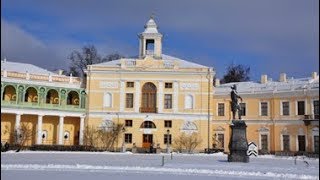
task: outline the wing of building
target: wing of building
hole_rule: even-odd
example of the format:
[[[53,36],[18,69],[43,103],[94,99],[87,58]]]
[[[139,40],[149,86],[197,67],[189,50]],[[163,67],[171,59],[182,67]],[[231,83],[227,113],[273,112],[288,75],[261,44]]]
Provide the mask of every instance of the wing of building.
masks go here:
[[[225,149],[229,138],[229,130],[228,125],[231,121],[230,100],[230,87],[236,84],[239,94],[244,100],[240,103],[242,118],[248,124],[247,133],[248,141],[253,142],[258,145],[260,153],[291,153],[319,152],[319,76],[314,72],[311,77],[295,79],[293,78],[287,78],[285,73],[280,74],[279,81],[268,80],[267,75],[261,75],[261,82],[243,82],[223,84],[216,84],[214,90],[213,102],[214,119],[212,128],[215,136],[218,142],[225,142],[222,145],[218,143],[219,146]]]
[[[35,144],[47,144],[74,145],[82,143],[82,132],[84,125],[85,107],[86,93],[84,88],[81,88],[81,82],[79,78],[75,77],[70,77],[63,75],[54,73],[31,64],[13,62],[2,59],[1,64],[1,142],[17,143],[18,136],[24,136],[20,138],[25,142],[22,142],[24,146],[29,146]]]

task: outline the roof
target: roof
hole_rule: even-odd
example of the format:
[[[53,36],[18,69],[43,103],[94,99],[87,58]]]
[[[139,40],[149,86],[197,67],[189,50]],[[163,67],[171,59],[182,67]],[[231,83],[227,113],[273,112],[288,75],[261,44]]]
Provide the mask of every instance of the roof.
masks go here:
[[[178,62],[180,68],[207,68],[209,67],[205,66],[192,62],[178,58],[171,56],[163,54],[162,55],[162,59],[164,62],[165,63],[169,63]],[[128,62],[134,62],[138,59],[136,58],[124,58],[122,59],[121,59],[105,62],[97,64],[94,64],[94,66],[108,66],[112,67],[117,66],[115,67],[120,67],[120,60],[124,60]],[[156,59],[155,61],[157,61]]]
[[[144,32],[142,33],[158,33],[157,26],[157,25],[154,20],[153,18],[150,18],[148,22],[146,23]]]
[[[28,72],[34,74],[53,74],[51,75],[57,74],[52,72],[34,65],[26,63],[15,62],[11,62],[6,60],[1,60],[1,68],[2,72],[4,70],[14,72],[24,73]]]
[[[264,92],[274,92],[289,91],[293,90],[314,89],[319,89],[319,75],[315,78],[310,77],[306,78],[299,78],[295,79],[293,78],[289,79],[288,78],[286,82],[272,81],[268,81],[268,82],[264,84],[257,82],[238,82],[222,84],[216,87],[215,88],[215,94],[225,94],[230,93],[231,89],[231,86],[236,85],[238,93],[243,93]]]

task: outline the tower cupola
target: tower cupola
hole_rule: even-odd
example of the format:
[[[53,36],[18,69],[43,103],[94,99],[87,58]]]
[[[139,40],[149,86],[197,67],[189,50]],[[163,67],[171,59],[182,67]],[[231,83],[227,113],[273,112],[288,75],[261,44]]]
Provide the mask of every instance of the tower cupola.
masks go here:
[[[151,56],[155,58],[156,59],[161,59],[162,49],[162,34],[158,32],[158,27],[152,15],[146,24],[145,23],[145,28],[144,32],[140,33],[139,36],[139,58],[144,58],[147,56]]]

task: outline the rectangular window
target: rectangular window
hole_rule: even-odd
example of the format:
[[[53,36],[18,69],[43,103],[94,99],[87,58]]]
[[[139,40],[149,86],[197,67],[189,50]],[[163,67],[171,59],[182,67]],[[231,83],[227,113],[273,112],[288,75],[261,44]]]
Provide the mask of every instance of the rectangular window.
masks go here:
[[[261,150],[265,152],[268,152],[268,135],[261,135]]]
[[[170,120],[165,120],[164,123],[164,127],[167,128],[171,128],[172,126],[172,121]]]
[[[241,103],[239,104],[241,108],[241,116],[246,116],[246,103]]]
[[[130,133],[126,133],[125,136],[125,143],[132,143],[132,134]]]
[[[224,134],[218,134],[219,147],[222,148],[224,148]]]
[[[283,139],[283,151],[290,151],[290,136],[288,135],[282,135]]]
[[[126,93],[126,108],[133,108],[133,93]]]
[[[167,109],[172,109],[172,94],[165,94],[164,101],[164,108]]]
[[[289,102],[282,102],[282,115],[287,116],[289,115]]]
[[[314,100],[313,103],[314,111],[314,115],[319,115],[319,100]]]
[[[224,111],[225,111],[224,107],[224,103],[218,103],[218,116],[224,116]]]
[[[128,88],[133,88],[134,86],[134,82],[127,82],[126,85]]]
[[[165,83],[165,88],[172,88],[172,83]]]
[[[306,144],[305,137],[304,135],[298,135],[298,149],[299,147],[298,151],[305,151]]]
[[[171,137],[172,139],[171,134],[164,134],[164,144],[168,144],[166,143],[171,144]]]
[[[319,154],[319,136],[314,136],[314,152],[318,154]]]
[[[261,116],[268,116],[268,103],[266,102],[261,102]]]
[[[128,127],[132,127],[132,120],[125,120],[125,126]]]
[[[298,115],[305,115],[305,101],[298,101],[297,104],[298,108],[297,106],[298,110]]]

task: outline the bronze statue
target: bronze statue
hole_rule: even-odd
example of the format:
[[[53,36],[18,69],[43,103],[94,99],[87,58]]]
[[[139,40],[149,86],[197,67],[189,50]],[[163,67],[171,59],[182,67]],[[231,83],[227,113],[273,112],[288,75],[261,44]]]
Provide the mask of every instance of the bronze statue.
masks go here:
[[[231,108],[233,115],[233,120],[235,120],[236,113],[238,110],[238,115],[240,121],[241,119],[241,108],[238,102],[238,97],[241,101],[242,103],[242,98],[238,95],[237,90],[237,88],[235,84],[230,88],[232,89],[231,94],[231,100],[232,100],[231,104]]]

